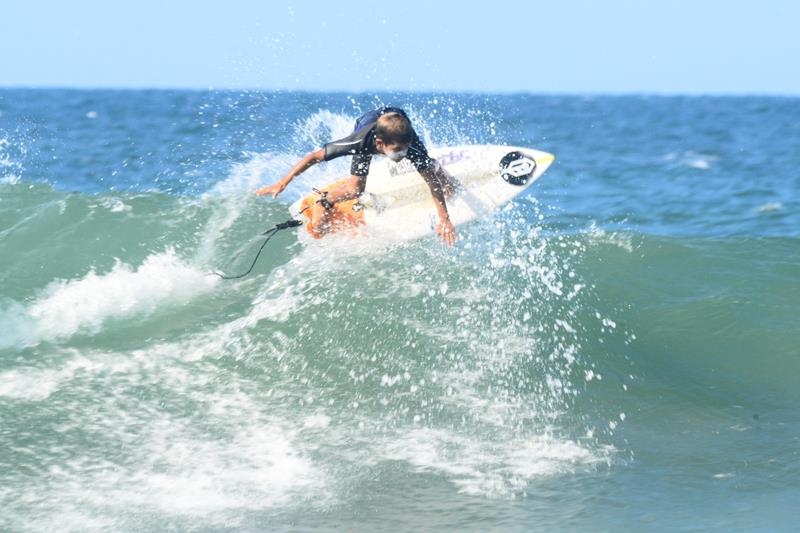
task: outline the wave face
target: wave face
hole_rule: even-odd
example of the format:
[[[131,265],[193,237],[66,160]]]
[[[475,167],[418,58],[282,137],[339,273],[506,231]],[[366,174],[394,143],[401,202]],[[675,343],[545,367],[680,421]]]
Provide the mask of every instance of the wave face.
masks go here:
[[[792,528],[797,491],[797,332],[800,292],[799,101],[776,98],[541,97],[521,95],[373,95],[126,91],[1,90],[0,95],[0,465],[0,529],[18,531],[184,529],[629,529],[632,524],[661,529]],[[253,197],[251,190],[282,175],[303,153],[347,132],[359,113],[379,104],[403,105],[428,146],[470,143],[523,144],[555,153],[558,161],[526,195],[491,218],[463,227],[453,250],[432,239],[399,244],[336,237],[305,246],[288,230],[271,239],[249,276],[233,283],[211,272],[240,273],[249,267],[269,227],[287,218],[287,205],[310,189],[348,172],[347,160],[311,168],[275,202]]]

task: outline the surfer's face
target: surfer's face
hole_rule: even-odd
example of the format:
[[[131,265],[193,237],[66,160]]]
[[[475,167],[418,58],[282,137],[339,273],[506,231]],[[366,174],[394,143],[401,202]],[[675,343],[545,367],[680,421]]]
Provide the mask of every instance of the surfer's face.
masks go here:
[[[399,143],[387,145],[380,139],[376,139],[376,146],[380,152],[393,161],[398,162],[406,157],[409,145]]]

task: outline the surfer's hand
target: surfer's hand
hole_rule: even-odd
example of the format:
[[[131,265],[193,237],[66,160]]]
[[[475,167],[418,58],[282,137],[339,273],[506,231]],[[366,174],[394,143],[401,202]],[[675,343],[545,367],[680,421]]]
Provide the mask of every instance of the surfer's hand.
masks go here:
[[[273,184],[265,186],[256,190],[255,193],[258,196],[263,196],[271,194],[274,199],[278,194],[284,190],[286,186],[282,182],[278,182]]]
[[[440,221],[436,228],[437,233],[448,246],[453,246],[456,240],[456,234],[455,229],[452,223],[448,217],[447,219]]]

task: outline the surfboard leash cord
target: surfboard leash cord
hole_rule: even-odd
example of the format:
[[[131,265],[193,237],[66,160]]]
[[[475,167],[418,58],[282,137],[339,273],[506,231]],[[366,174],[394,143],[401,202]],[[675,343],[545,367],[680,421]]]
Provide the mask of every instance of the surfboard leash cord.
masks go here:
[[[217,271],[211,272],[210,275],[215,275],[224,280],[231,280],[240,279],[248,275],[253,269],[266,245],[275,234],[282,230],[288,229],[300,226],[302,225],[302,221],[294,219],[290,219],[278,224],[262,233],[261,235],[267,238],[263,241],[250,266],[245,272],[237,275],[229,276]]]
[[[264,248],[271,238],[279,231],[301,226],[303,221],[292,218],[284,222],[278,224],[262,233],[266,238],[262,243],[249,268],[241,274],[233,276],[229,276],[217,271],[212,272],[208,275],[215,275],[224,280],[231,280],[240,279],[248,275],[253,269]],[[328,191],[321,191],[315,188],[311,189],[321,196],[315,203],[322,204],[326,210],[332,209],[333,205],[327,198]],[[299,216],[312,206],[307,206],[296,215]]]
[[[292,218],[284,222],[279,223],[260,234],[267,237],[262,243],[249,268],[244,272],[240,274],[232,276],[229,276],[217,271],[212,272],[208,275],[215,275],[224,280],[231,280],[240,279],[248,275],[253,269],[266,245],[275,234],[282,230],[288,229],[301,226],[303,222],[294,218]],[[308,209],[307,207],[298,213],[298,216]]]

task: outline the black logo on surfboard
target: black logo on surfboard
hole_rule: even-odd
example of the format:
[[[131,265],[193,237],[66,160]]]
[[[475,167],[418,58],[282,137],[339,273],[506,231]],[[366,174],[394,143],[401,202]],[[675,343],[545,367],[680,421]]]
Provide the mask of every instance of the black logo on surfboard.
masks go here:
[[[513,185],[521,186],[526,184],[533,175],[536,169],[536,161],[522,152],[514,151],[505,155],[500,162],[500,169],[501,177],[507,182]]]

